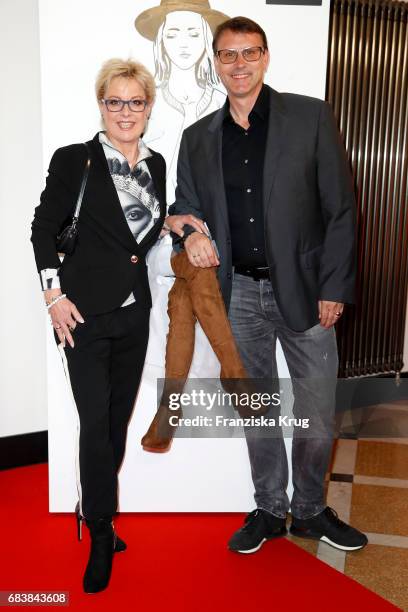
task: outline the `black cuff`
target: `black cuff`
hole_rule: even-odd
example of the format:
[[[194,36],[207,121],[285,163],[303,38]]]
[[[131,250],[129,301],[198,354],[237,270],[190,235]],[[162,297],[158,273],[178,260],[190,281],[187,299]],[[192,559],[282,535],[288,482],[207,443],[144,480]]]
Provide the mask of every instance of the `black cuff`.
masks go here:
[[[184,225],[183,228],[184,234],[182,237],[177,234],[173,232],[171,232],[172,239],[173,241],[173,245],[178,247],[180,248],[184,248],[184,243],[187,237],[191,235],[193,233],[197,231],[195,228],[189,225]]]

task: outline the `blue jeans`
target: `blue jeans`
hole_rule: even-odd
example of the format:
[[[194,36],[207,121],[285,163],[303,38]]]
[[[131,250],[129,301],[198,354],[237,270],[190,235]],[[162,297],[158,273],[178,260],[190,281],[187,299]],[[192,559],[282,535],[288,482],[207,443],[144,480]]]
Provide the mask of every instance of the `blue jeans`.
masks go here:
[[[306,436],[298,428],[294,427],[292,453],[292,466],[294,493],[290,504],[286,491],[288,483],[288,463],[282,432],[279,428],[274,436],[252,435],[250,430],[245,430],[257,506],[284,518],[290,507],[294,516],[304,519],[317,514],[325,508],[324,493],[324,480],[330,458],[332,445],[335,403],[335,392],[338,364],[337,348],[334,328],[326,329],[319,324],[303,332],[297,332],[290,329],[284,321],[275,299],[270,281],[265,279],[258,281],[236,273],[233,280],[232,294],[229,316],[233,332],[244,364],[251,378],[272,379],[278,376],[275,352],[277,337],[281,343],[292,381],[294,401],[292,414],[296,418],[310,418],[310,428]]]

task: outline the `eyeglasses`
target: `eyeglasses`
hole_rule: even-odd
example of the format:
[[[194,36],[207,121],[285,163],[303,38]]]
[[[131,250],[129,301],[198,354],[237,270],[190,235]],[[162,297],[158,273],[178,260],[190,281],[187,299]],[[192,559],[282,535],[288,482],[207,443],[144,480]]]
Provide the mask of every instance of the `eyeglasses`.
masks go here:
[[[239,54],[240,53],[245,61],[250,62],[254,62],[260,60],[261,54],[265,52],[265,48],[258,46],[251,47],[242,49],[228,49],[218,50],[216,54],[221,62],[225,64],[230,64],[234,63],[237,59]]]
[[[143,112],[148,104],[147,100],[134,98],[130,100],[124,100],[117,98],[111,98],[107,99],[100,99],[105,105],[108,111],[113,112],[118,112],[122,111],[125,105],[128,105],[129,110],[133,112]]]

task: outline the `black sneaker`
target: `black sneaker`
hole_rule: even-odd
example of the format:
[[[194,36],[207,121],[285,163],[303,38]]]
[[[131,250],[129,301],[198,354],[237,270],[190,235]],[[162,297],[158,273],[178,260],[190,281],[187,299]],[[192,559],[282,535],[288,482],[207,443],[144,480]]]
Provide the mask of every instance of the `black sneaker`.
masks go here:
[[[243,553],[252,553],[258,551],[266,540],[284,536],[287,534],[286,523],[286,519],[278,517],[262,509],[256,509],[247,515],[244,526],[235,533],[228,542],[228,548],[233,551]]]
[[[322,512],[315,516],[305,519],[300,519],[293,517],[290,529],[290,533],[295,536],[323,541],[338,549],[346,551],[352,551],[361,549],[369,542],[365,534],[350,526],[338,518],[337,514],[331,507],[326,507]]]

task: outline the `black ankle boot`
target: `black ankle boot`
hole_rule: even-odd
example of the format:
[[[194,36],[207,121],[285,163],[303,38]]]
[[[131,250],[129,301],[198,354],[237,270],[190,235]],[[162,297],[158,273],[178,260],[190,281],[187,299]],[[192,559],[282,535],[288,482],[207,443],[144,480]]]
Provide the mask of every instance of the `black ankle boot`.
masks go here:
[[[86,593],[96,593],[105,589],[108,585],[112,569],[112,561],[115,548],[115,535],[111,518],[104,518],[93,521],[86,520],[86,524],[90,530],[91,542],[91,549],[89,559],[83,580],[83,588]]]

